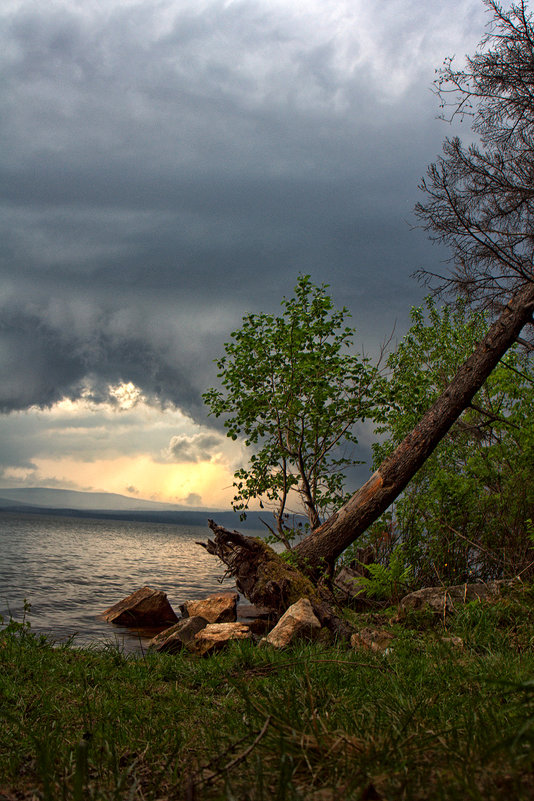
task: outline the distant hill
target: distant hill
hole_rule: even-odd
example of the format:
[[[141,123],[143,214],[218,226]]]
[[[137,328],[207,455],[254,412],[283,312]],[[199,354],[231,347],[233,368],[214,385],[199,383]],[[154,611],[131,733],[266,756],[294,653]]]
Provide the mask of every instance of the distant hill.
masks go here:
[[[22,514],[34,514],[91,518],[125,520],[153,523],[164,523],[182,525],[204,525],[210,517],[227,528],[243,530],[266,530],[259,517],[269,520],[269,513],[249,512],[246,521],[239,521],[239,514],[231,511],[203,508],[193,508],[132,498],[114,493],[96,493],[46,488],[0,488],[0,511]]]
[[[16,507],[20,506],[20,502],[19,502],[5,498],[0,497],[0,508],[7,508]]]
[[[164,511],[192,511],[191,507],[174,504],[169,504],[133,498],[114,493],[88,492],[47,488],[18,488],[14,489],[0,488],[0,503],[34,506],[56,508],[65,508],[83,510],[91,510]],[[202,510],[197,506],[195,510]]]

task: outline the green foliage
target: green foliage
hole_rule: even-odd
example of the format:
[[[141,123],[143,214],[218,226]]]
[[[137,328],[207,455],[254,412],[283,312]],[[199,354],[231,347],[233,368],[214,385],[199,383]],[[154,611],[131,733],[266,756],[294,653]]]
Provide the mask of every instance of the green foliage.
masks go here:
[[[31,623],[29,617],[31,610],[31,605],[26,598],[23,601],[23,617],[21,621],[16,620],[10,614],[9,621],[4,625],[4,617],[0,614],[0,627],[3,627],[2,632],[6,634],[12,634],[23,637],[30,634]]]
[[[413,565],[418,584],[456,583],[476,578],[488,579],[514,575],[527,568],[534,558],[534,552],[528,536],[527,519],[534,517],[534,372],[532,364],[516,348],[506,354],[460,419],[413,479],[390,513],[373,527],[370,534],[385,560],[398,538],[402,541],[407,562]],[[391,373],[388,383],[389,404],[381,408],[377,432],[385,437],[374,449],[375,463],[379,464],[407,434],[446,386],[486,331],[487,323],[484,312],[467,313],[464,304],[438,309],[432,299],[427,299],[425,308],[412,309],[412,327],[388,362]]]
[[[287,516],[293,510],[290,500],[297,493],[310,527],[315,528],[324,516],[345,501],[344,483],[346,466],[354,464],[350,450],[357,442],[355,423],[374,416],[377,399],[377,371],[366,358],[350,353],[355,329],[346,325],[347,309],[336,309],[325,285],[315,286],[307,275],[300,275],[292,297],[282,301],[283,313],[279,316],[264,313],[245,315],[240,329],[232,333],[233,340],[225,345],[226,355],[217,360],[222,389],[211,388],[203,397],[212,415],[224,415],[228,436],[235,440],[241,435],[252,451],[249,464],[235,472],[233,509],[245,512],[254,499],[273,508],[278,536],[288,545],[292,533]]]
[[[356,579],[363,592],[370,598],[378,600],[398,601],[406,592],[412,579],[413,573],[411,565],[407,565],[401,545],[397,545],[393,550],[390,556],[388,566],[377,562],[365,566],[368,576],[363,576]]]
[[[160,799],[299,801],[320,797],[359,801],[363,798],[491,801],[532,798],[534,767],[534,695],[531,684],[534,673],[534,595],[526,586],[491,604],[468,604],[453,618],[433,617],[433,625],[421,628],[422,612],[396,621],[389,612],[358,616],[360,626],[384,629],[395,636],[386,655],[367,650],[300,642],[285,652],[241,642],[206,660],[187,653],[127,656],[112,648],[99,651],[39,644],[31,632],[23,638],[14,630],[0,632],[0,794],[7,799],[118,801],[154,801]],[[450,644],[453,636],[462,638],[463,646]]]

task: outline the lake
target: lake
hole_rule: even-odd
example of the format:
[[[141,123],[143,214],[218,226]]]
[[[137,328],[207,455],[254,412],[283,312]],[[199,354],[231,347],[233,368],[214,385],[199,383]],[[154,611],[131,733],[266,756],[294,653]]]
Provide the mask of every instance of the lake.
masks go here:
[[[211,533],[207,526],[175,525],[112,520],[11,514],[0,512],[0,613],[6,623],[10,615],[20,622],[24,613],[24,598],[31,604],[29,619],[33,630],[46,633],[61,641],[75,635],[74,643],[80,645],[116,643],[126,651],[139,651],[146,647],[151,635],[111,625],[97,618],[103,611],[134,591],[145,585],[165,591],[172,606],[179,616],[179,604],[220,590],[225,567],[195,542],[206,541]],[[232,579],[224,579],[222,589],[229,590],[236,587]],[[250,535],[264,533],[247,531]]]

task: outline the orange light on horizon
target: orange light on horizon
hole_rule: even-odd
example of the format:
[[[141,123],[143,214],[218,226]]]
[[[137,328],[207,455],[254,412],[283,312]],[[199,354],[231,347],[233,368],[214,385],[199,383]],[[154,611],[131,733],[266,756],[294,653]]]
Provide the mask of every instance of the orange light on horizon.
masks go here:
[[[117,493],[143,499],[175,504],[185,503],[190,495],[200,496],[202,506],[220,508],[229,507],[234,493],[232,485],[233,476],[224,464],[211,462],[173,464],[156,462],[146,456],[122,457],[85,462],[70,458],[54,459],[35,459],[34,461],[43,484],[52,479],[55,485],[63,482],[71,489],[75,484],[80,490]],[[135,487],[135,493],[130,492]]]

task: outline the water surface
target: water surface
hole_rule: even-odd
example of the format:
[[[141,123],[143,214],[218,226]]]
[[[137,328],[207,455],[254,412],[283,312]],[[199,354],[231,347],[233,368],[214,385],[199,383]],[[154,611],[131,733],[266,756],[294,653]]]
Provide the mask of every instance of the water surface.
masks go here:
[[[0,513],[0,615],[22,620],[25,598],[31,605],[30,621],[33,630],[48,633],[60,641],[76,635],[75,642],[82,645],[117,641],[125,650],[139,650],[147,644],[149,636],[102,622],[98,617],[103,611],[135,590],[146,585],[166,592],[172,606],[179,615],[179,604],[220,590],[224,566],[194,541],[206,541],[210,533],[207,526],[187,526],[123,521]],[[224,580],[223,589],[231,589],[234,585],[232,580]]]

